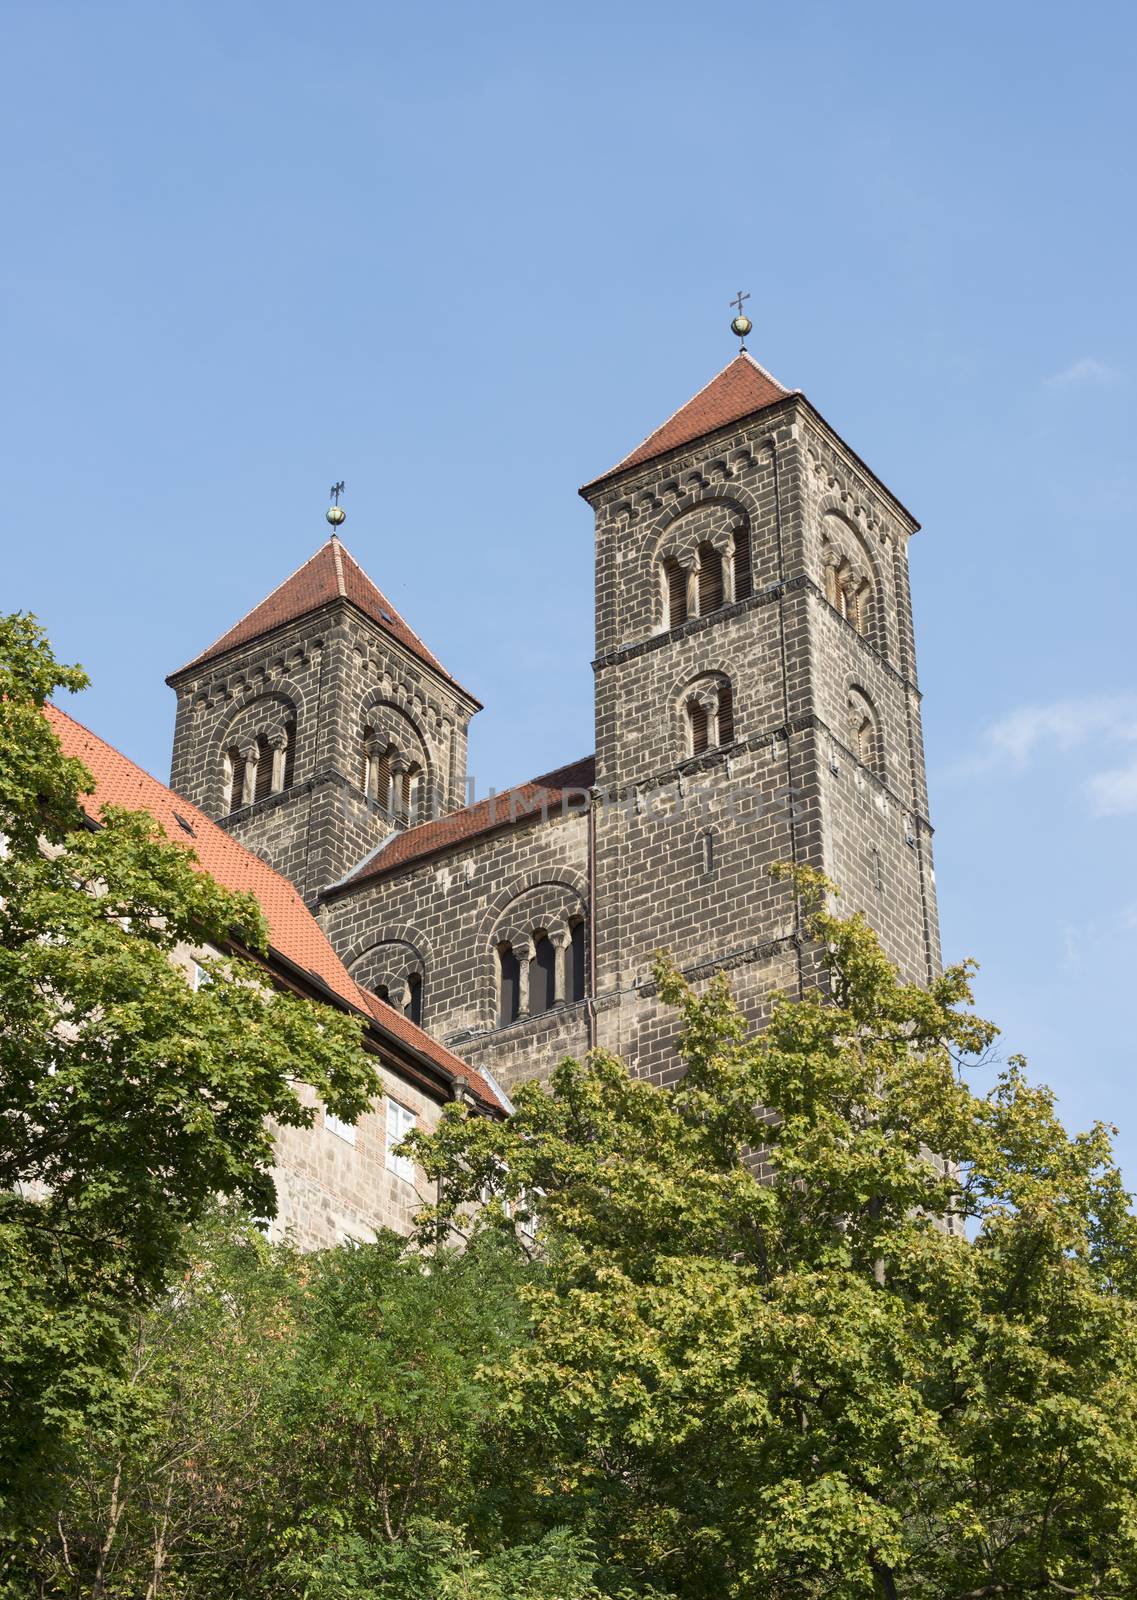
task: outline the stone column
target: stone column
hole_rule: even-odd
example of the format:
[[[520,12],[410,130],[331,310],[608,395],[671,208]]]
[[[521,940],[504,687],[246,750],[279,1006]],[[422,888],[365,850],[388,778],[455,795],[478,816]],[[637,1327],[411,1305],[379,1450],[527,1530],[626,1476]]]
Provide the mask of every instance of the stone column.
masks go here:
[[[256,741],[252,740],[239,750],[244,762],[244,779],[241,800],[242,806],[251,805],[255,796],[259,753],[259,747]]]
[[[554,988],[553,1005],[564,1003],[566,998],[565,989],[565,975],[566,951],[570,937],[567,930],[560,929],[548,934],[554,950]]]
[[[693,559],[688,562],[682,564],[686,573],[687,607],[687,614],[688,620],[698,615],[699,607],[699,565],[697,559]]]
[[[534,952],[533,942],[525,940],[513,944],[513,952],[518,961],[519,972],[518,981],[519,990],[518,999],[518,1020],[528,1017],[530,1013],[529,998],[529,971]]]
[[[288,736],[286,732],[282,731],[273,736],[270,740],[270,744],[272,752],[272,771],[271,792],[276,793],[281,792],[285,785],[285,777]]]

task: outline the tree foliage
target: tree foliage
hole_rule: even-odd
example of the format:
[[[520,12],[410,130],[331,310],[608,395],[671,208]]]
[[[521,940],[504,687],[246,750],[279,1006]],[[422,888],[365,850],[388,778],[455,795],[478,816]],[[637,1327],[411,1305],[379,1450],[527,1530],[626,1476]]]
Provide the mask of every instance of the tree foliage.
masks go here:
[[[537,1487],[566,1501],[615,1570],[686,1596],[865,1597],[877,1594],[944,1600],[1041,1594],[1120,1597],[1137,1591],[1137,1326],[1133,1293],[1135,1227],[1103,1127],[1068,1138],[1046,1091],[1031,1087],[1015,1061],[980,1095],[959,1068],[987,1052],[995,1030],[971,1014],[968,967],[954,967],[927,990],[902,984],[861,915],[841,919],[827,905],[825,880],[799,871],[810,931],[827,957],[828,992],[776,1001],[768,1029],[747,1031],[720,976],[698,997],[665,960],[656,969],[661,997],[678,1007],[685,1078],[671,1091],[637,1081],[610,1055],[561,1065],[548,1094],[532,1086],[516,1095],[517,1115],[501,1127],[450,1113],[436,1136],[418,1138],[418,1155],[442,1189],[425,1230],[501,1227],[528,1209],[539,1223],[544,1266],[523,1289],[533,1333],[496,1372],[519,1430],[540,1443]],[[492,1183],[503,1202],[470,1222],[470,1205]]]
[[[266,949],[266,925],[253,899],[224,891],[147,815],[108,809],[93,828],[80,805],[92,782],[80,764],[63,755],[42,708],[54,690],[82,688],[83,672],[57,663],[33,618],[0,618],[0,1074],[0,1500],[10,1531],[43,1496],[54,1449],[89,1418],[108,1417],[121,1400],[126,1325],[135,1310],[161,1294],[180,1265],[183,1232],[219,1194],[236,1197],[262,1216],[275,1212],[269,1118],[286,1125],[306,1125],[314,1114],[297,1090],[306,1081],[339,1116],[355,1118],[377,1087],[356,1020],[274,989],[249,962],[219,954],[202,959],[209,980],[193,991],[173,958],[187,947]]]

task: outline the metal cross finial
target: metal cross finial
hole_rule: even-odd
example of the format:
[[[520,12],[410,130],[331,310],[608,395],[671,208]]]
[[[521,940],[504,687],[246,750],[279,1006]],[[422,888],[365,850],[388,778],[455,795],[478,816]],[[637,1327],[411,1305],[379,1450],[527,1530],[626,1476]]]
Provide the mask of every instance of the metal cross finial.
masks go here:
[[[341,480],[333,485],[330,492],[333,500],[333,504],[339,506],[340,495],[344,492],[345,486],[344,482]]]
[[[741,351],[745,351],[746,347],[745,342],[746,337],[752,330],[752,322],[744,313],[743,308],[745,301],[750,298],[749,292],[744,293],[741,289],[729,304],[738,311],[731,324],[731,330],[740,340]]]

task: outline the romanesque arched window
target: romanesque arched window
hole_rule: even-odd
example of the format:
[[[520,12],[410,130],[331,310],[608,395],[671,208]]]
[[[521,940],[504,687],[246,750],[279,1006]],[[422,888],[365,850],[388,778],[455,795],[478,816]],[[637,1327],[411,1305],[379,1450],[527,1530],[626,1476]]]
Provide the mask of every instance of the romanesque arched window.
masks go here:
[[[674,628],[686,622],[688,617],[687,600],[687,571],[674,557],[667,557],[662,564],[663,588],[666,615],[664,624],[669,628]]]
[[[417,973],[410,973],[407,980],[408,997],[405,1009],[405,1014],[415,1025],[422,1025],[422,1005],[423,983],[421,975]]]
[[[822,555],[825,595],[829,603],[863,637],[879,646],[876,610],[876,598],[870,556],[857,535],[836,515],[827,515],[822,535]]]
[[[226,799],[228,812],[240,810],[244,803],[246,764],[244,756],[239,748],[235,746],[229,749],[225,757],[227,794]]]
[[[709,543],[703,543],[698,548],[699,572],[698,581],[699,615],[706,616],[721,608],[723,603],[723,568],[721,554]]]
[[[722,682],[719,686],[717,709],[717,743],[720,747],[732,744],[734,740],[734,722],[732,689],[729,682]]]
[[[498,1023],[504,1025],[516,1020],[520,1012],[520,964],[510,944],[498,946],[497,954],[498,966]]]
[[[736,601],[750,597],[752,590],[752,574],[750,533],[748,527],[738,527],[733,534],[733,594]]]
[[[273,750],[267,736],[262,733],[257,737],[256,773],[254,801],[259,801],[268,797],[273,791]]]
[[[569,941],[565,949],[565,960],[564,997],[567,1002],[574,1002],[582,1000],[585,994],[585,925],[583,919],[577,919],[571,924]]]
[[[533,1015],[549,1010],[554,1005],[556,953],[552,942],[546,933],[541,932],[535,936],[533,954],[529,963],[529,1013]]]
[[[686,709],[688,736],[688,755],[694,757],[703,754],[709,747],[708,717],[706,709],[698,699],[687,700]]]
[[[879,776],[884,774],[883,750],[878,721],[873,705],[866,694],[857,688],[850,688],[847,697],[847,723],[850,746],[856,759],[865,767]]]

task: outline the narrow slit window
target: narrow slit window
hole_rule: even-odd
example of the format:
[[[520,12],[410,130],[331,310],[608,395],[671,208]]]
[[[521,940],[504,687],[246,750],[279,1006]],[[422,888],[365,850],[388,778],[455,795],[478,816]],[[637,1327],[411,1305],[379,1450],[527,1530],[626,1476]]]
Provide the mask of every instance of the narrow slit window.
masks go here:
[[[734,599],[739,600],[749,598],[752,593],[752,577],[750,532],[748,528],[740,528],[734,531],[733,542],[734,576]]]
[[[723,601],[723,584],[722,559],[718,551],[711,545],[705,544],[699,547],[699,616],[706,616],[721,608]]]
[[[504,1025],[516,1020],[519,1014],[520,988],[520,967],[518,959],[510,945],[504,945],[498,951],[499,971],[499,1024]]]
[[[732,744],[735,738],[732,688],[729,683],[724,683],[720,686],[718,704],[718,746],[726,746]]]
[[[565,951],[565,999],[571,1003],[584,999],[585,989],[584,948],[584,920],[578,920],[572,924],[570,941]]]
[[[687,707],[691,756],[698,756],[708,749],[708,719],[706,710],[698,700],[691,700]]]
[[[260,735],[257,741],[257,767],[254,800],[259,801],[267,797],[272,791],[273,751],[266,736]]]
[[[668,612],[668,627],[673,628],[687,622],[687,572],[674,558],[669,558],[664,564]]]
[[[421,1025],[422,1019],[422,994],[423,984],[421,974],[411,973],[408,977],[408,998],[404,1014],[416,1025]]]
[[[234,748],[229,753],[232,774],[229,809],[231,813],[242,808],[245,781],[246,765],[245,759],[238,750]]]
[[[529,1012],[533,1015],[549,1010],[554,1003],[555,981],[555,949],[550,939],[542,933],[535,941],[534,953],[529,965]]]

